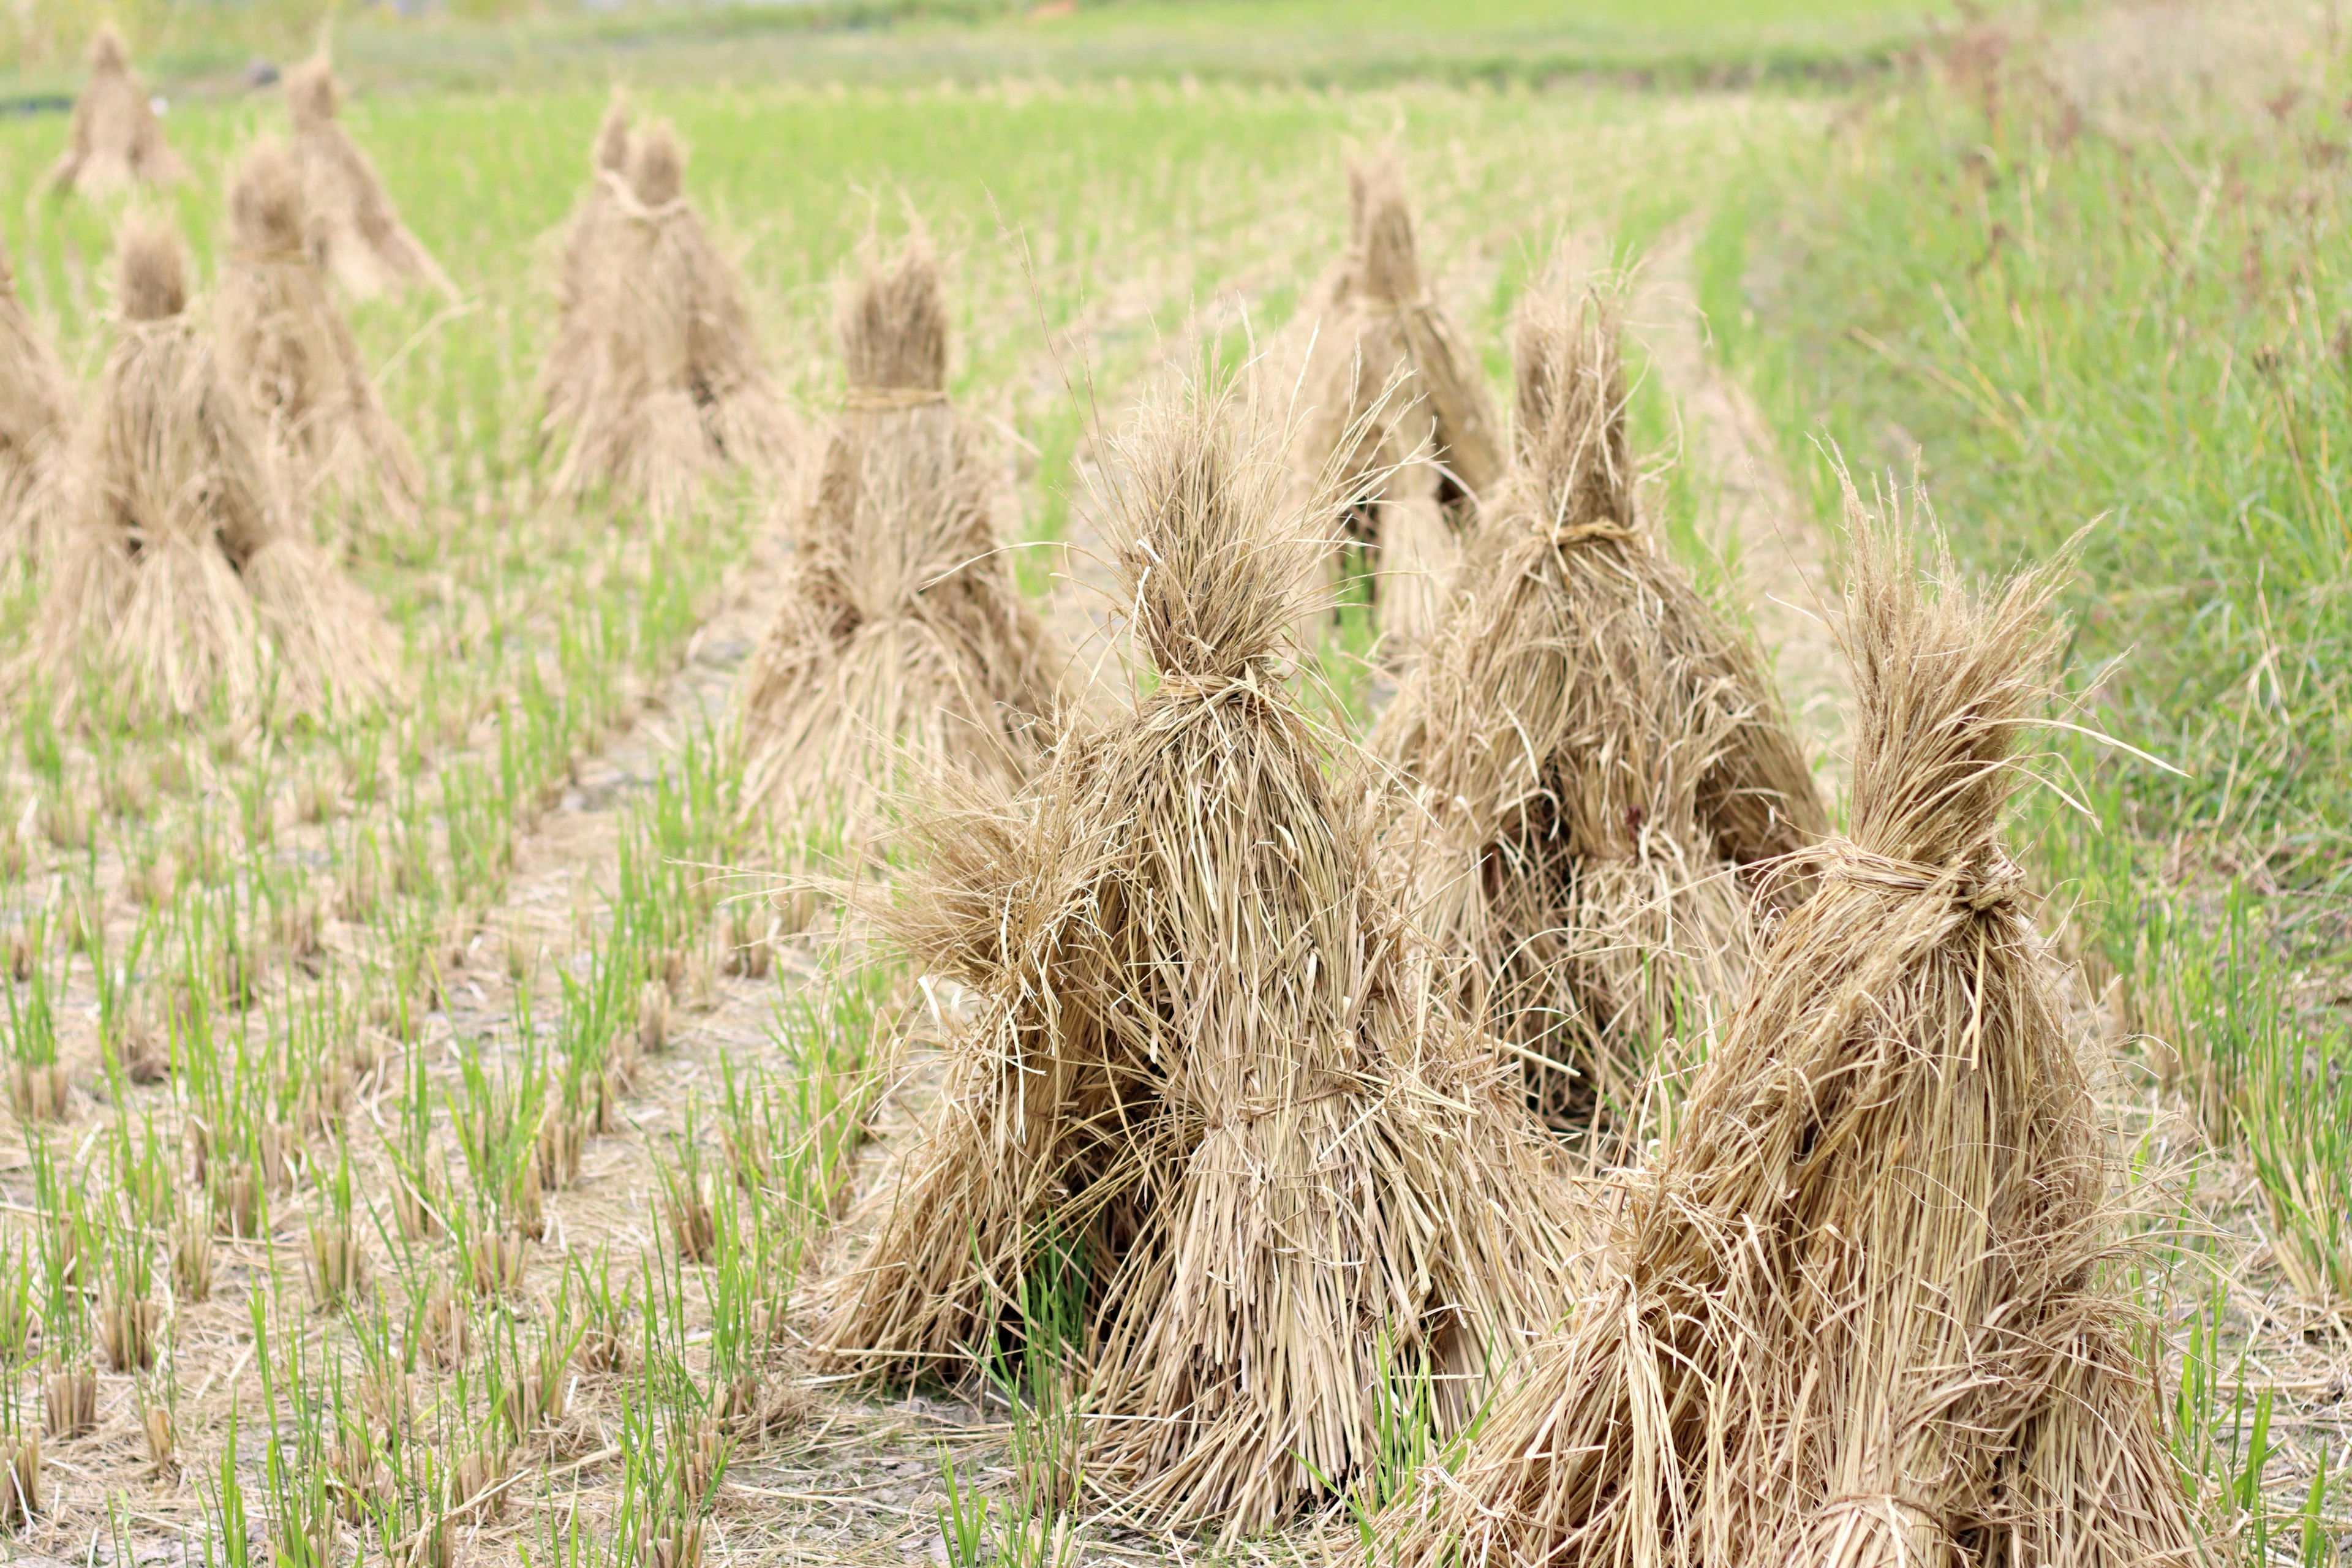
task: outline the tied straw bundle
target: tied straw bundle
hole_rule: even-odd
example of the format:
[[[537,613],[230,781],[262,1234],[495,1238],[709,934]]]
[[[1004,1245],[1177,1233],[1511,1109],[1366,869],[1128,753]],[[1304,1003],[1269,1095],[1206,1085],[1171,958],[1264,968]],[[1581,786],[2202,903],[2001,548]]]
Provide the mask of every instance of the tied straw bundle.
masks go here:
[[[584,331],[585,343],[559,337],[546,376],[549,432],[569,441],[554,483],[580,499],[601,488],[645,503],[659,517],[686,510],[704,477],[732,466],[768,475],[789,466],[793,445],[791,421],[771,382],[760,354],[743,285],[732,262],[719,251],[683,190],[685,153],[669,126],[657,121],[627,139],[629,164],[625,181],[599,171],[607,193],[573,314]]]
[[[783,602],[748,668],[738,711],[746,752],[744,807],[787,835],[845,813],[853,837],[865,836],[902,769],[919,773],[943,763],[1008,784],[1028,776],[1061,701],[1069,658],[1020,592],[1006,563],[997,517],[1000,486],[983,434],[946,398],[947,320],[935,257],[919,237],[887,267],[871,255],[844,296],[838,326],[851,386],[828,443],[813,498],[799,515]]]
[[[863,1237],[821,1289],[820,1352],[834,1363],[879,1372],[936,1365],[988,1342],[997,1313],[1047,1256],[1074,1260],[1085,1284],[1083,1475],[1137,1518],[1239,1538],[1317,1505],[1376,1465],[1383,1400],[1405,1405],[1423,1375],[1434,1420],[1450,1431],[1478,1405],[1489,1365],[1516,1352],[1565,1293],[1566,1213],[1541,1143],[1469,1022],[1429,989],[1377,851],[1374,769],[1312,726],[1283,673],[1326,535],[1280,505],[1286,480],[1278,434],[1199,389],[1149,404],[1112,455],[1117,481],[1105,530],[1155,679],[1118,721],[1066,740],[1031,791],[971,788],[926,826],[926,867],[896,910],[897,931],[926,970],[967,986],[974,1015],[950,1033],[946,1095],[920,1139],[899,1155],[852,1218]]]
[[[233,247],[224,271],[217,317],[226,366],[264,419],[282,460],[299,515],[321,504],[361,525],[415,522],[420,511],[424,479],[405,437],[383,408],[350,327],[330,295],[324,273],[303,240],[306,215],[302,182],[284,146],[265,140],[248,153],[234,180],[230,201]]]
[[[558,315],[555,335],[541,373],[540,390],[548,429],[570,429],[582,415],[577,404],[590,383],[598,337],[590,303],[614,211],[614,193],[624,188],[632,149],[626,101],[615,89],[591,148],[591,179],[565,229],[554,284]]]
[[[37,327],[16,289],[15,276],[5,249],[0,249],[0,553],[12,570],[37,566],[55,547],[54,518],[65,503],[62,492],[72,416],[72,389],[52,347]]]
[[[1475,354],[1427,291],[1401,163],[1392,150],[1349,166],[1350,238],[1345,252],[1322,287],[1316,337],[1304,380],[1310,414],[1301,422],[1292,464],[1302,490],[1335,473],[1345,507],[1343,538],[1370,553],[1383,631],[1400,652],[1417,653],[1437,631],[1473,509],[1502,476],[1502,434]]]
[[[1516,334],[1517,405],[1512,470],[1496,487],[1460,577],[1454,613],[1377,723],[1370,742],[1415,785],[1391,834],[1412,871],[1423,921],[1465,995],[1521,1057],[1534,1108],[1561,1129],[1592,1125],[1596,1110],[1625,1112],[1645,1090],[1665,1045],[1703,1033],[1738,989],[1751,942],[1756,880],[1742,870],[1803,847],[1826,831],[1826,816],[1761,661],[1746,639],[1711,611],[1636,517],[1614,295],[1594,291],[1571,310],[1555,289],[1536,289],[1523,306]],[[1802,879],[1780,879],[1776,896],[1793,902]]]
[[[342,93],[324,49],[289,73],[285,87],[306,216],[306,242],[325,271],[352,298],[368,298],[421,284],[455,298],[457,287],[426,248],[404,224],[372,161],[354,142],[339,118]]]
[[[144,86],[131,70],[125,41],[111,24],[101,24],[91,38],[88,52],[89,78],[74,110],[68,145],[49,174],[50,188],[59,193],[103,194],[138,184],[166,185],[185,178],[186,167],[165,142],[162,126]]]
[[[1434,1507],[1391,1521],[1403,1564],[1537,1563],[1633,1568],[1955,1567],[1967,1563],[2133,1568],[2200,1560],[2126,1302],[2100,1280],[2112,1234],[2092,1097],[2058,1006],[2053,961],[2001,838],[2021,730],[2045,699],[2057,568],[2013,583],[1996,599],[1921,588],[1907,524],[1869,520],[1848,487],[1855,552],[1841,633],[1859,699],[1851,836],[1818,848],[1819,890],[1782,921],[1666,1150],[1632,1182],[1592,1293],[1526,1382],[1502,1401]]]
[[[72,488],[76,501],[58,574],[51,581],[30,653],[67,700],[89,679],[121,698],[129,714],[199,714],[217,705],[239,720],[267,711],[311,713],[383,699],[396,688],[396,640],[373,604],[344,579],[287,510],[267,442],[219,363],[210,338],[189,320],[184,255],[177,234],[163,222],[132,217],[120,238],[117,290],[120,320]]]

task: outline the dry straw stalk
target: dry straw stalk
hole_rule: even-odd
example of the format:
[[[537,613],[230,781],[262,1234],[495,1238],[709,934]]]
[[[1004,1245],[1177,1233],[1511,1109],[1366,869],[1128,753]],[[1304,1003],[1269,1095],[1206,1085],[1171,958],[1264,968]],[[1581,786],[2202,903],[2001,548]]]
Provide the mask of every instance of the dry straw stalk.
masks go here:
[[[1818,849],[1819,891],[1781,923],[1665,1152],[1631,1182],[1593,1292],[1527,1381],[1505,1399],[1433,1510],[1399,1521],[1402,1562],[1662,1565],[2164,1564],[2199,1556],[2126,1303],[2102,1281],[2114,1234],[2091,1096],[2058,1007],[2055,970],[2001,833],[2021,730],[2046,698],[2055,568],[1982,600],[1954,585],[1949,557],[1937,556],[1937,593],[1914,575],[1915,538],[1898,513],[1873,521],[1848,489],[1854,552],[1842,633],[1858,693],[1852,834]]]
[[[1308,414],[1300,423],[1292,457],[1295,480],[1307,491],[1335,478],[1342,504],[1343,537],[1371,552],[1383,632],[1399,652],[1417,653],[1439,626],[1460,552],[1458,539],[1504,469],[1502,431],[1475,353],[1428,291],[1400,157],[1389,148],[1349,167],[1350,239],[1305,317],[1316,326],[1302,387]]]
[[[73,409],[73,391],[53,349],[30,317],[16,289],[15,276],[5,249],[0,249],[0,561],[16,567],[32,567],[55,548],[54,519],[63,506]]]
[[[118,336],[101,375],[96,412],[77,458],[76,506],[26,658],[14,671],[21,683],[37,674],[63,701],[88,679],[109,682],[130,712],[202,713],[217,706],[234,717],[310,711],[379,700],[396,687],[396,641],[373,604],[345,580],[289,513],[268,443],[219,363],[211,338],[189,319],[184,254],[176,232],[156,220],[134,217],[124,225],[118,255]]]
[[[820,1350],[833,1363],[876,1370],[936,1366],[986,1341],[1047,1253],[1083,1260],[1085,1476],[1134,1518],[1239,1537],[1314,1506],[1372,1465],[1381,1384],[1433,1374],[1440,1422],[1456,1424],[1477,1404],[1487,1370],[1546,1321],[1565,1291],[1563,1204],[1541,1144],[1470,1024],[1428,987],[1376,848],[1375,773],[1367,758],[1314,729],[1287,686],[1285,668],[1320,556],[1319,520],[1285,513],[1282,437],[1227,398],[1194,390],[1150,402],[1116,450],[1107,537],[1155,675],[1118,720],[1066,738],[1031,790],[972,783],[925,826],[927,868],[895,911],[898,933],[926,970],[965,985],[976,1012],[950,1033],[945,1098],[919,1140],[901,1152],[854,1218],[859,1244],[824,1287]]]
[[[1068,657],[1014,583],[999,525],[1002,483],[986,435],[950,404],[945,391],[947,321],[936,260],[919,237],[887,266],[870,254],[843,300],[839,330],[851,383],[808,504],[799,515],[783,603],[751,661],[738,701],[746,761],[744,806],[784,836],[844,817],[856,839],[876,830],[880,803],[908,778],[949,763],[1007,783],[1027,776],[1061,701]]]
[[[735,264],[718,248],[683,188],[685,153],[669,126],[657,121],[631,135],[609,115],[596,148],[602,198],[592,197],[575,219],[572,244],[582,264],[558,281],[566,312],[541,382],[548,399],[544,429],[564,446],[555,487],[579,499],[604,489],[668,517],[689,507],[703,479],[732,467],[773,479],[789,469],[795,446],[793,421],[761,360],[745,289]],[[625,179],[602,165],[617,143],[628,148]]]
[[[288,73],[285,85],[304,211],[304,241],[317,263],[353,298],[365,298],[421,284],[455,298],[457,288],[425,246],[404,226],[371,160],[353,142],[339,118],[342,95],[329,56],[323,50]]]
[[[48,175],[52,190],[96,195],[140,184],[165,186],[186,177],[186,166],[169,147],[145,87],[131,70],[125,42],[111,24],[101,24],[92,37],[88,54],[89,75],[75,108],[68,145]]]
[[[232,247],[223,269],[216,320],[226,366],[264,421],[279,455],[296,512],[326,515],[365,528],[415,523],[424,489],[421,470],[404,434],[383,408],[349,324],[330,295],[325,274],[304,237],[310,216],[295,161],[280,143],[264,140],[248,152],[233,182],[230,201]]]
[[[1465,564],[1454,614],[1379,721],[1370,742],[1415,787],[1391,830],[1391,845],[1412,869],[1423,918],[1468,1004],[1521,1054],[1536,1105],[1556,1126],[1589,1126],[1597,1108],[1624,1110],[1643,1095],[1667,1044],[1702,1035],[1738,990],[1749,950],[1758,867],[1813,842],[1826,830],[1825,814],[1762,662],[1746,637],[1712,611],[1637,517],[1620,357],[1618,297],[1595,290],[1571,309],[1555,289],[1532,292],[1517,327],[1517,404],[1512,469],[1489,491],[1480,533]],[[1801,890],[1801,879],[1781,879],[1783,900]]]

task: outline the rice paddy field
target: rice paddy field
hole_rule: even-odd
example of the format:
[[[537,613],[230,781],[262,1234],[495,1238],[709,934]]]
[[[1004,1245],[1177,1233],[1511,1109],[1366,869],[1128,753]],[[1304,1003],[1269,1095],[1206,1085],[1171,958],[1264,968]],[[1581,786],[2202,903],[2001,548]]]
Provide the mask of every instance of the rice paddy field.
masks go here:
[[[959,1003],[866,918],[901,867],[814,879],[842,826],[747,826],[730,693],[779,606],[814,457],[793,482],[724,479],[678,515],[561,492],[541,422],[561,245],[613,81],[688,147],[686,190],[742,274],[771,373],[812,432],[844,404],[835,305],[865,244],[925,227],[942,256],[950,396],[985,431],[1019,590],[1107,683],[1126,684],[1102,521],[1114,429],[1180,373],[1301,354],[1301,310],[1349,237],[1348,161],[1393,140],[1409,176],[1429,288],[1508,407],[1513,314],[1550,268],[1627,273],[1628,414],[1644,513],[1711,606],[1756,635],[1836,819],[1852,782],[1851,686],[1822,617],[1844,558],[1837,465],[1890,491],[1920,479],[1967,574],[2081,554],[2063,584],[2062,721],[2037,731],[2011,837],[2064,982],[2065,1025],[2090,1068],[2123,1225],[2101,1266],[2153,1386],[2168,1459],[2211,1561],[2335,1563],[2352,1544],[2352,660],[2351,54],[2333,5],[2084,4],[1958,15],[1874,1],[1607,4],[1140,0],[1033,11],[839,7],[345,18],[335,37],[349,130],[455,286],[351,302],[355,339],[425,476],[419,517],[353,538],[346,564],[397,634],[403,700],[319,720],[146,716],[96,687],[59,711],[37,569],[13,561],[0,587],[0,926],[7,940],[0,1184],[0,1446],[36,1506],[0,1507],[0,1561],[216,1565],[857,1563],[1392,1560],[1380,1510],[1443,1489],[1460,1455],[1423,1405],[1381,1405],[1382,1454],[1308,1519],[1244,1539],[1150,1527],[1073,1468],[1087,1413],[1032,1355],[950,1377],[856,1379],[810,1356],[810,1283],[840,1262],[851,1202],[912,1129]],[[288,111],[236,79],[248,54],[290,55],[317,18],[179,4],[121,16],[191,180],[132,198],[47,195],[66,115],[0,118],[0,226],[19,297],[88,402],[114,337],[114,235],[133,211],[175,220],[192,252],[199,320],[228,259],[226,171]],[[1317,624],[1305,700],[1332,731],[1360,736],[1396,688],[1354,603]],[[13,88],[70,91],[85,15],[20,8]],[[1672,1138],[1670,1093],[1622,1155]]]

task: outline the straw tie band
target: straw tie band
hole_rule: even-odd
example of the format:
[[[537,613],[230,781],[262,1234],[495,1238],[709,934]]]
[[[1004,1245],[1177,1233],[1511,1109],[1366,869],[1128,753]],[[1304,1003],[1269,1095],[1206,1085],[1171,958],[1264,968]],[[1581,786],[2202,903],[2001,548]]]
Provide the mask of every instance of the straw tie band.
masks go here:
[[[845,392],[844,409],[852,412],[905,410],[943,404],[948,401],[948,394],[942,389],[903,387],[852,386]]]
[[[2016,863],[1998,854],[1982,864],[1937,866],[1890,858],[1864,848],[1849,839],[1835,837],[1821,845],[1824,878],[1904,895],[1944,894],[1972,910],[1981,911],[2013,900],[2024,889],[2025,873]]]
[[[1555,528],[1550,534],[1551,542],[1558,546],[1564,547],[1585,543],[1614,541],[1631,542],[1637,537],[1633,530],[1613,521],[1600,520]]]
[[[262,265],[306,265],[312,262],[313,257],[310,251],[300,248],[282,248],[264,249],[238,248],[233,252],[233,259],[241,263]]]

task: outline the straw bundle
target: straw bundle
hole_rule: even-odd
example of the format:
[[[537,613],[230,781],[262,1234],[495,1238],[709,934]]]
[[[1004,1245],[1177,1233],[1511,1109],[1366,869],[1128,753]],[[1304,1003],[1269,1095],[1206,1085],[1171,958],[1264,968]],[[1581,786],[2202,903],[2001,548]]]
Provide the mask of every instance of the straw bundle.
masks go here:
[[[351,329],[330,296],[323,272],[304,242],[306,209],[299,174],[283,145],[263,141],[247,154],[234,182],[230,202],[233,247],[224,271],[217,319],[226,368],[264,419],[281,456],[298,514],[327,506],[358,522],[415,521],[422,498],[423,477],[404,436],[383,409]]]
[[[1418,786],[1392,837],[1413,868],[1425,926],[1456,969],[1465,996],[1521,1054],[1535,1105],[1556,1126],[1575,1126],[1642,1093],[1659,1047],[1706,1028],[1710,1010],[1736,995],[1749,947],[1754,888],[1739,868],[1801,848],[1826,831],[1826,816],[1762,664],[1746,639],[1714,615],[1636,519],[1614,299],[1596,291],[1573,310],[1545,289],[1530,296],[1517,330],[1518,394],[1514,468],[1493,490],[1458,584],[1456,611],[1377,724],[1370,742]],[[1801,879],[1777,884],[1784,901],[1803,889]]]
[[[0,250],[0,558],[16,565],[32,564],[46,555],[52,543],[50,523],[58,506],[72,408],[71,388],[51,346],[37,330],[16,291],[14,274],[4,248]]]
[[[1437,629],[1472,508],[1502,475],[1502,434],[1475,355],[1426,291],[1401,163],[1391,151],[1349,167],[1350,237],[1346,251],[1325,283],[1304,387],[1311,413],[1301,424],[1293,462],[1298,482],[1309,486],[1335,468],[1345,502],[1345,537],[1370,552],[1375,567],[1373,588],[1386,634],[1401,649],[1417,651]]]
[[[669,126],[656,121],[631,138],[626,181],[605,176],[607,210],[595,225],[596,247],[573,310],[590,335],[566,382],[555,384],[556,364],[549,366],[549,430],[570,441],[555,483],[576,497],[604,488],[644,500],[659,515],[688,506],[702,476],[728,465],[771,471],[789,460],[790,423],[761,359],[744,289],[733,264],[714,247],[699,216],[683,193],[684,153]]]
[[[933,254],[919,240],[887,268],[869,258],[859,281],[845,292],[838,326],[852,387],[830,437],[814,494],[800,514],[785,599],[749,668],[740,704],[747,759],[745,806],[788,831],[842,811],[860,831],[900,768],[946,762],[1010,783],[1026,776],[1039,754],[1039,731],[1057,709],[1067,657],[1012,580],[997,522],[998,482],[983,434],[946,400],[946,313]]]
[[[608,242],[615,190],[624,190],[631,150],[627,102],[615,89],[591,148],[591,182],[575,207],[564,236],[555,283],[558,315],[555,335],[541,370],[540,390],[549,428],[570,429],[582,413],[575,402],[589,384],[598,334],[589,306],[601,258]]]
[[[1086,1262],[1087,1479],[1142,1519],[1239,1535],[1262,1530],[1355,1480],[1373,1460],[1379,1400],[1428,1372],[1440,1420],[1458,1423],[1478,1401],[1489,1354],[1511,1355],[1562,1296],[1565,1242],[1540,1143],[1467,1022],[1427,988],[1376,850],[1373,772],[1360,752],[1335,757],[1286,686],[1283,668],[1319,550],[1310,520],[1283,515],[1280,444],[1254,424],[1237,432],[1226,399],[1199,395],[1152,404],[1114,455],[1122,472],[1106,531],[1156,679],[1123,720],[1066,741],[1032,792],[1017,799],[982,790],[930,826],[928,869],[899,910],[899,932],[926,968],[966,984],[977,1016],[951,1033],[947,1090],[936,1117],[854,1217],[867,1241],[823,1288],[819,1345],[835,1363],[880,1370],[932,1365],[978,1343],[1049,1244]]]
[[[404,225],[371,160],[352,141],[338,118],[341,91],[324,50],[289,72],[285,85],[307,217],[307,244],[331,277],[354,298],[365,298],[422,283],[455,298],[457,288],[425,247]]]
[[[2124,1302],[2099,1283],[2108,1229],[2097,1129],[2084,1074],[2064,1034],[2053,966],[2000,829],[2017,770],[2016,735],[2045,697],[2055,571],[2013,584],[1995,601],[1921,591],[1903,520],[1872,523],[1848,491],[1856,550],[1842,632],[1858,696],[1852,836],[1820,847],[1820,890],[1780,925],[1669,1147],[1633,1184],[1605,1254],[1601,1287],[1529,1379],[1502,1402],[1434,1510],[1401,1521],[1402,1562],[1871,1568],[1966,1563],[2184,1564],[2199,1555]]]
[[[146,89],[131,70],[126,45],[111,24],[101,24],[94,34],[88,51],[89,79],[75,108],[68,146],[50,174],[49,184],[55,191],[98,194],[138,184],[165,185],[185,178],[186,167],[167,144]]]
[[[123,226],[118,266],[119,336],[101,374],[97,414],[78,459],[77,504],[32,650],[68,697],[87,679],[120,696],[127,711],[195,714],[217,701],[234,714],[315,711],[385,696],[394,686],[394,640],[373,605],[344,580],[289,515],[266,440],[217,362],[210,337],[188,321],[185,260],[176,232],[137,217]]]

